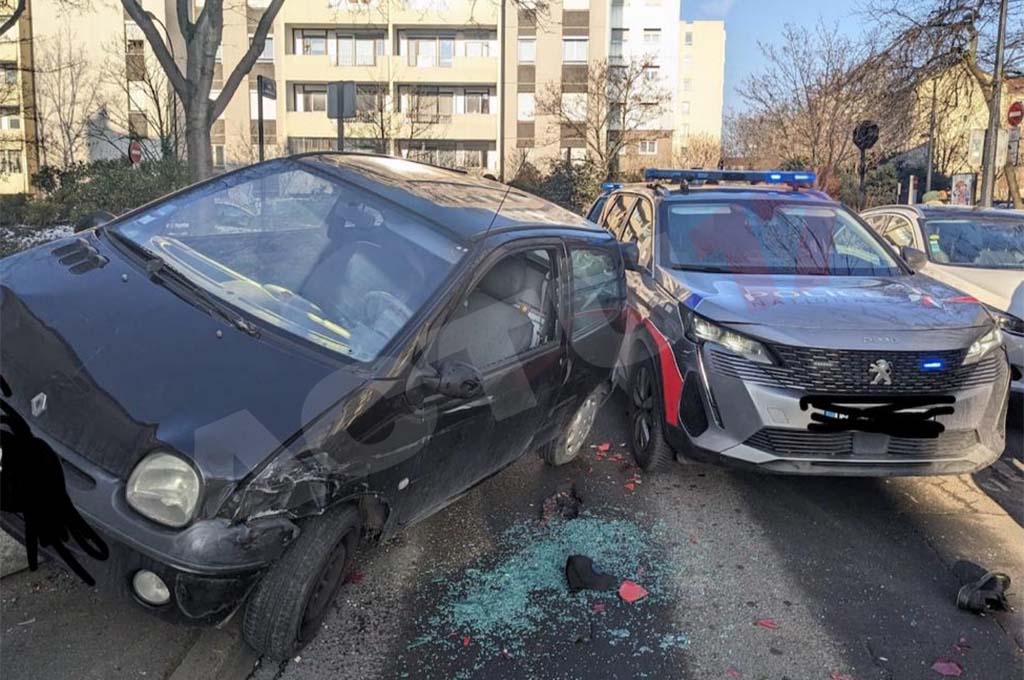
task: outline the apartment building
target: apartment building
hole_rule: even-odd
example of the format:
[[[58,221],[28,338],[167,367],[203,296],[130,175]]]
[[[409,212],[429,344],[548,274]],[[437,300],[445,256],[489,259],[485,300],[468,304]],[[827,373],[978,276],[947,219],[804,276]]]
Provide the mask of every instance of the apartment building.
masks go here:
[[[496,174],[513,170],[525,158],[540,166],[555,158],[582,159],[587,146],[553,116],[540,114],[536,98],[552,88],[586,106],[587,78],[593,65],[603,61],[613,65],[644,58],[651,62],[650,81],[669,94],[662,114],[649,121],[644,140],[627,145],[624,163],[641,166],[669,163],[682,129],[720,134],[724,61],[724,28],[721,22],[680,23],[680,0],[551,0],[538,12],[501,0],[295,0],[286,2],[276,18],[260,58],[211,130],[215,166],[224,169],[252,162],[257,159],[257,76],[275,80],[278,99],[262,101],[267,156],[337,148],[337,122],[327,117],[327,85],[335,80],[356,82],[356,118],[345,121],[345,149],[398,154],[448,166],[485,169]],[[94,0],[83,9],[60,10],[55,3],[35,3],[30,43],[39,47],[60,39],[70,21],[76,26],[71,39],[87,64],[105,67],[101,111],[90,111],[89,141],[75,152],[84,160],[122,155],[131,139],[142,140],[148,152],[157,153],[170,133],[164,103],[143,96],[132,80],[157,68],[140,29],[123,13],[119,0]],[[213,97],[248,48],[257,22],[270,0],[246,0],[245,11],[226,11],[222,43],[215,71]],[[143,0],[181,62],[185,51],[177,28],[175,0]],[[122,50],[125,72],[124,93],[109,78],[111,54]],[[22,167],[29,167],[32,150],[23,145]],[[9,186],[0,182],[0,191],[25,190],[25,183]],[[38,164],[48,151],[41,143]]]
[[[25,114],[33,109],[32,79],[23,75],[32,71],[31,51],[28,44],[19,38],[31,34],[31,14],[26,12],[14,27],[0,39],[0,194],[23,193],[28,192],[30,176],[38,167],[37,159],[31,154],[25,140],[34,136],[33,117]]]

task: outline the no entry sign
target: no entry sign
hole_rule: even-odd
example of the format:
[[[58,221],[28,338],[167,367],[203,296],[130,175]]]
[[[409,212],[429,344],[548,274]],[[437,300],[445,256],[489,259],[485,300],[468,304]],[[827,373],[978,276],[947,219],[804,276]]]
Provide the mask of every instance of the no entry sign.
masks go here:
[[[1019,126],[1024,118],[1024,104],[1020,101],[1015,101],[1009,108],[1007,118],[1009,125],[1015,127]]]
[[[134,165],[138,165],[142,159],[142,149],[141,145],[137,140],[133,140],[129,145],[128,150],[128,155],[130,162]]]

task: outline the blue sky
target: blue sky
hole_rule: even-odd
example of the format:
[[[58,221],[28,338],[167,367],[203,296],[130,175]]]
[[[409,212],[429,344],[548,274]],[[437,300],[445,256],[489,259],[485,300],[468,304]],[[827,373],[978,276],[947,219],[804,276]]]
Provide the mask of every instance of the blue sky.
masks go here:
[[[821,18],[830,23],[838,23],[843,29],[859,32],[864,21],[858,13],[863,0],[745,0],[682,0],[682,15],[685,20],[724,19],[726,26],[725,104],[727,113],[735,110],[743,103],[735,91],[748,75],[760,69],[761,55],[757,43],[773,41],[786,23],[812,26]]]

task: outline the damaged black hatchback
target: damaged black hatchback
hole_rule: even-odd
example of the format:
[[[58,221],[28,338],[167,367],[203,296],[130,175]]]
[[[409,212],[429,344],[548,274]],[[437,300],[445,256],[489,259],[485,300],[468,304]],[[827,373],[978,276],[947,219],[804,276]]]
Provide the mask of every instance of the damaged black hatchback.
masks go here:
[[[635,263],[636,253],[587,221],[540,199],[491,181],[400,159],[360,154],[316,154],[271,161],[214,178],[63,241],[30,250],[0,261],[0,368],[4,381],[4,494],[3,528],[84,575],[170,620],[207,624],[220,623],[241,607],[245,637],[258,652],[285,659],[315,635],[360,542],[376,540],[432,513],[531,450],[556,465],[576,456],[605,393],[623,329],[624,268]]]

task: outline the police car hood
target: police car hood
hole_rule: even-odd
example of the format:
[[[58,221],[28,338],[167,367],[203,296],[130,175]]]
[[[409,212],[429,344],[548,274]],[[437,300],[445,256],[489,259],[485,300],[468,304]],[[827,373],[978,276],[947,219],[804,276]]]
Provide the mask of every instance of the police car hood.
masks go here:
[[[685,306],[708,319],[724,324],[750,326],[749,331],[761,337],[826,346],[830,337],[860,338],[875,335],[926,343],[939,338],[942,344],[957,347],[967,344],[978,335],[978,329],[992,324],[989,315],[974,299],[922,275],[878,277],[775,275],[744,275],[672,271],[670,276],[676,295]]]

